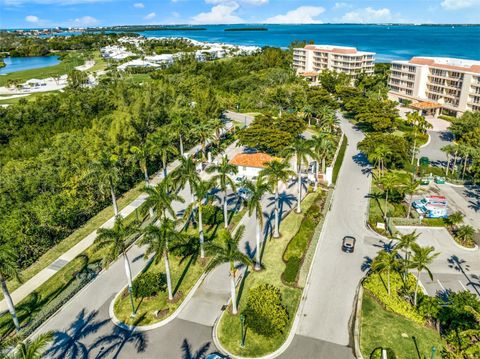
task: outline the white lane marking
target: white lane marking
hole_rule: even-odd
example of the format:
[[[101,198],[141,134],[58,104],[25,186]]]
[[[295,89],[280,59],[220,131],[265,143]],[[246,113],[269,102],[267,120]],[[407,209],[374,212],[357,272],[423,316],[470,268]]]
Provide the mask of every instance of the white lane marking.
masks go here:
[[[440,283],[439,279],[437,279],[437,283],[439,284],[443,291],[445,291],[445,289],[441,282]]]
[[[469,291],[468,290],[463,283],[459,280],[458,281],[462,287],[465,291]]]

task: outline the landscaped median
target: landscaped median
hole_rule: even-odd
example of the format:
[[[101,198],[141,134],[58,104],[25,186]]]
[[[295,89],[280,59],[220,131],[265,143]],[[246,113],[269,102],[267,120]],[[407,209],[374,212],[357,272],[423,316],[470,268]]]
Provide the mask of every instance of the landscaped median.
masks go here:
[[[280,228],[281,238],[271,238],[265,243],[262,257],[263,269],[257,272],[247,272],[240,283],[238,297],[239,315],[232,315],[229,309],[225,310],[214,328],[214,337],[223,350],[234,356],[245,357],[262,357],[279,349],[289,336],[301,298],[306,276],[302,275],[304,266],[310,267],[311,257],[309,249],[316,246],[326,207],[326,199],[330,197],[329,192],[309,193],[304,199],[302,204],[305,212],[299,214],[293,211],[282,221]],[[242,319],[245,325],[243,333],[244,339],[244,344],[242,348]],[[287,263],[291,263],[291,268],[287,270]],[[285,279],[289,280],[288,284]]]

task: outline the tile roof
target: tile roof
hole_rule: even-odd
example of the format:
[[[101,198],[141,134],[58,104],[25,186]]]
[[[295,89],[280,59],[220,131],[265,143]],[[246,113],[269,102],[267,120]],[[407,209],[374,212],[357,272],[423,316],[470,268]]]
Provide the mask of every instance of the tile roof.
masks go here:
[[[430,58],[414,57],[409,61],[409,62],[413,64],[434,66],[432,67],[450,70],[464,71],[468,71],[478,73],[480,73],[480,65],[461,66],[457,66],[439,63],[435,62],[435,59]]]
[[[308,72],[304,72],[300,74],[301,76],[308,77],[318,76],[319,74],[318,72],[312,71],[306,71]]]
[[[424,109],[432,109],[441,108],[442,106],[441,104],[434,102],[422,101],[424,102],[417,102],[410,105],[411,108],[423,110]]]
[[[236,155],[229,163],[238,166],[251,167],[260,168],[264,168],[266,163],[273,161],[275,158],[265,153],[260,153],[250,154],[242,153]]]

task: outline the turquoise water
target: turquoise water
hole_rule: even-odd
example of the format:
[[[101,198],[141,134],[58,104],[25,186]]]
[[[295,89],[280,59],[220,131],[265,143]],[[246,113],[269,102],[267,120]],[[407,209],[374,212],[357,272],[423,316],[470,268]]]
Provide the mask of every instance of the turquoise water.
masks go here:
[[[328,44],[348,46],[354,46],[361,50],[377,52],[377,61],[389,61],[399,59],[408,59],[414,56],[442,56],[464,58],[480,60],[480,26],[426,26],[404,25],[357,25],[335,24],[313,24],[311,25],[260,25],[268,28],[268,31],[251,31],[225,32],[224,28],[239,27],[250,27],[259,25],[215,25],[199,26],[208,29],[203,31],[144,31],[139,34],[149,37],[156,36],[176,37],[180,36],[187,37],[200,41],[221,42],[243,45],[286,47],[294,40],[312,40],[317,44]]]
[[[6,74],[14,72],[26,70],[51,66],[58,64],[60,62],[58,56],[45,56],[43,57],[8,57],[3,59],[6,66],[0,69],[0,74]]]

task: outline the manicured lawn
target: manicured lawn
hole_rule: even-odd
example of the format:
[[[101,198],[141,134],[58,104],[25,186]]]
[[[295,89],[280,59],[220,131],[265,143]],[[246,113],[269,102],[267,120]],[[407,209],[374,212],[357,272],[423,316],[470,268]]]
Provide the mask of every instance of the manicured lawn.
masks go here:
[[[46,96],[50,94],[55,94],[60,92],[58,91],[46,91],[48,92],[34,93],[29,94],[26,96],[5,99],[0,96],[0,105],[4,105],[6,104],[10,105],[18,103],[21,99],[32,100],[34,100],[41,96]]]
[[[289,323],[283,334],[270,338],[259,335],[255,333],[251,330],[247,330],[245,347],[241,349],[240,344],[241,334],[240,336],[241,324],[239,315],[234,316],[227,310],[222,316],[217,329],[219,339],[224,347],[230,352],[240,356],[258,357],[276,350],[285,340],[288,335],[291,326],[303,291],[299,288],[295,288],[285,285],[281,279],[281,275],[286,265],[282,259],[283,253],[291,238],[295,235],[299,228],[304,214],[298,214],[293,211],[282,221],[280,228],[281,237],[277,239],[271,237],[266,243],[263,256],[263,264],[265,268],[259,272],[249,272],[238,290],[239,294],[238,302],[240,312],[245,308],[249,290],[261,284],[268,283],[273,285],[281,290],[283,304],[286,306],[289,314]],[[316,196],[315,194],[308,194],[303,201],[303,211],[306,211],[312,204]]]
[[[361,348],[364,358],[369,358],[372,351],[378,347],[389,348],[393,350],[397,359],[414,359],[419,358],[413,338],[415,336],[421,358],[429,358],[432,346],[435,346],[437,350],[437,357],[440,357],[440,352],[442,347],[442,342],[439,334],[434,330],[417,324],[407,319],[387,311],[373,298],[366,292],[363,297],[361,327]]]
[[[332,179],[333,183],[335,184],[343,161],[348,143],[348,140],[346,136],[344,136],[341,145],[340,143],[340,148],[334,165]]]
[[[30,79],[36,78],[37,79],[42,79],[55,76],[60,76],[69,72],[77,66],[84,64],[85,60],[79,54],[75,53],[69,53],[59,64],[52,66],[21,71],[8,74],[0,77],[0,86],[5,86],[9,80],[17,80],[21,82],[24,82]]]

